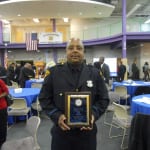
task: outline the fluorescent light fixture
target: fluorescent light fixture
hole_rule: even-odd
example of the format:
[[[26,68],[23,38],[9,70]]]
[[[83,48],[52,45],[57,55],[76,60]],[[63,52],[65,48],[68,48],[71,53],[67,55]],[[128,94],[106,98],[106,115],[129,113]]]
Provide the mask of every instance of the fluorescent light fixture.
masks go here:
[[[68,22],[70,20],[67,18],[63,18],[64,22]]]
[[[128,17],[132,15],[140,6],[141,8],[141,4],[136,4],[128,13],[126,17]]]
[[[39,23],[40,22],[38,18],[33,18],[33,20],[35,23]]]
[[[150,17],[148,17],[148,19],[143,23],[147,24],[150,23]]]

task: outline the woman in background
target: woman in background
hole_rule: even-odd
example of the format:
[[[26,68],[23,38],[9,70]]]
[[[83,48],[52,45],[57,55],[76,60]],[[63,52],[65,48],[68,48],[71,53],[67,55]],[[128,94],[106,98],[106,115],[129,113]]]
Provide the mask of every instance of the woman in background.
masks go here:
[[[7,115],[8,117],[7,112],[7,103],[5,97],[8,93],[8,89],[6,85],[3,80],[0,79],[0,150],[2,145],[6,140],[7,134]]]

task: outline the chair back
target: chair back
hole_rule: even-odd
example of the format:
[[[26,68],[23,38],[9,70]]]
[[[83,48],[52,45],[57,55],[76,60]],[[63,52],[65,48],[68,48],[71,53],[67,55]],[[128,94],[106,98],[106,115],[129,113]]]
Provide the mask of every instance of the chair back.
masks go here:
[[[110,101],[110,103],[117,102],[120,100],[120,97],[118,93],[113,91],[109,91],[108,93]]]
[[[23,98],[13,98],[13,104],[9,107],[12,109],[23,109],[27,108],[27,104],[25,99]]]
[[[114,90],[116,92],[121,96],[123,96],[127,95],[127,88],[124,86],[116,86]]]
[[[128,119],[129,116],[126,108],[123,106],[114,102],[113,103],[114,109],[114,113],[117,118],[122,119]]]
[[[18,88],[18,83],[11,80],[12,86],[14,88]]]
[[[29,133],[29,135],[30,133],[32,137],[33,137],[36,149],[39,149],[39,146],[37,140],[37,132],[41,121],[40,117],[36,116],[34,116],[30,117],[27,121],[27,123],[26,128]]]
[[[26,128],[29,133],[34,137],[35,133],[36,134],[39,127],[40,123],[41,122],[40,117],[36,116],[33,116],[29,118],[27,122]]]
[[[32,83],[31,86],[31,88],[41,88],[42,87],[42,83]]]

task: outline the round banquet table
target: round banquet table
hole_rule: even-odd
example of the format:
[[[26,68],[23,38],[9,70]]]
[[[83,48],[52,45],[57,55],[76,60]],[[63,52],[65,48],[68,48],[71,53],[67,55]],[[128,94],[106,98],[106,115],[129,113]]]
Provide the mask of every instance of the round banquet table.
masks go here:
[[[144,94],[142,95],[136,96],[132,98],[131,111],[131,115],[133,115],[133,116],[137,113],[149,114],[150,116],[150,94]]]
[[[128,93],[131,97],[132,98],[133,97],[135,92],[137,88],[137,87],[142,86],[150,86],[150,82],[138,81],[132,81],[130,84],[128,81],[124,81],[122,82],[113,82],[113,83],[112,87],[113,85],[112,89],[113,87],[113,91],[115,87],[118,86],[126,86],[127,87],[127,91]]]
[[[15,93],[14,89],[9,89],[9,93],[14,97],[17,98],[21,98],[19,97],[24,98],[25,98],[27,102],[27,106],[31,106],[32,102],[36,101],[38,94],[39,96],[40,90],[39,88],[22,88],[22,92],[18,93]]]

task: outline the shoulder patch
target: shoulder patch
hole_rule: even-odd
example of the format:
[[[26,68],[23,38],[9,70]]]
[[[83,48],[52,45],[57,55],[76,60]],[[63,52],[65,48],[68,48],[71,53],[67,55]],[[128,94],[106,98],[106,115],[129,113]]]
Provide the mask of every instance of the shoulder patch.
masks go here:
[[[103,76],[103,74],[101,70],[99,73],[102,78]]]
[[[47,69],[45,73],[45,77],[49,75],[50,75],[50,70]]]

